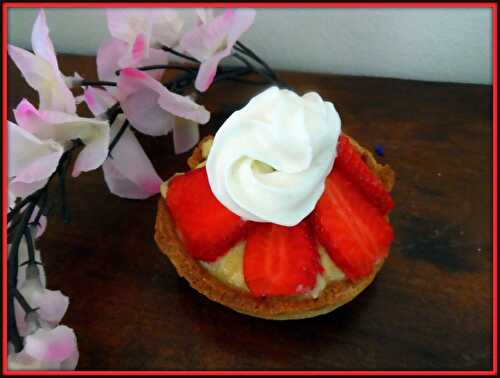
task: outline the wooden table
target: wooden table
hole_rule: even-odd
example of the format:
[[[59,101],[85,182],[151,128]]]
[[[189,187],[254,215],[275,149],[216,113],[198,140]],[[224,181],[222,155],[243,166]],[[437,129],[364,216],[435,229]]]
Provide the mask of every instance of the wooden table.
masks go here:
[[[79,370],[227,369],[238,370],[266,369],[321,370],[426,369],[483,370],[492,368],[492,92],[491,86],[433,83],[374,78],[295,73],[283,73],[282,77],[301,92],[314,90],[335,104],[342,118],[342,128],[370,149],[379,144],[385,148],[384,161],[396,170],[397,182],[393,194],[397,205],[392,215],[396,238],[388,261],[373,285],[355,300],[330,314],[309,320],[280,322],[266,321],[241,315],[210,301],[190,288],[184,279],[179,279],[171,263],[159,252],[153,239],[153,232],[158,196],[143,201],[127,200],[111,195],[105,185],[101,169],[69,181],[68,192],[73,221],[67,226],[54,216],[39,244],[42,251],[50,288],[62,290],[72,301],[63,322],[76,330],[80,351]],[[203,134],[214,132],[231,112],[243,106],[261,87],[225,82],[214,86],[200,101],[212,112],[212,121],[202,129]],[[173,156],[169,137],[155,138],[146,136],[140,139],[161,176],[165,180],[177,171],[186,169],[187,154]],[[9,64],[9,109],[24,97],[36,102],[36,94],[27,87],[13,64]],[[67,74],[77,71],[88,79],[96,78],[93,58],[66,55],[60,57],[60,65]]]

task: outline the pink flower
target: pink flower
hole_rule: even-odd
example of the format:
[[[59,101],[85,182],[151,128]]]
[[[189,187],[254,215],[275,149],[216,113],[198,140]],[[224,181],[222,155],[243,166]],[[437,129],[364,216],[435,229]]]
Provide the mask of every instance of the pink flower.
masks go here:
[[[159,188],[162,182],[156,171],[138,141],[133,131],[127,129],[122,135],[112,151],[112,157],[107,159],[103,164],[104,179],[108,187],[113,194],[126,198],[139,199],[144,199],[159,192]],[[89,87],[84,90],[82,98],[95,116],[101,116],[110,107],[117,101],[109,93],[101,89]],[[124,115],[120,113],[111,127],[110,134],[110,138],[112,141],[123,125],[125,121]]]
[[[106,119],[106,111],[116,103],[116,98],[107,91],[102,89],[89,86],[90,87],[84,87],[84,94],[76,98],[77,103],[85,102],[87,106],[92,113],[96,118]]]
[[[159,48],[163,45],[173,47],[177,44],[181,36],[183,25],[183,21],[177,12],[170,9],[110,9],[106,11],[108,27],[111,35],[115,38],[126,42],[132,45],[137,36],[143,32],[146,36],[146,41],[149,46]]]
[[[53,44],[49,37],[49,29],[46,23],[45,13],[41,9],[33,26],[31,41],[34,54],[26,50],[10,45],[8,47],[8,51],[10,56],[19,69],[29,85],[37,91],[39,96],[40,109],[46,110],[47,109],[56,110],[73,114],[76,110],[74,97],[65,82],[66,78],[59,70],[58,64]]]
[[[178,43],[183,25],[183,21],[175,11],[164,9],[153,10],[143,9],[113,9],[106,12],[108,28],[112,37],[103,41],[97,53],[97,63],[99,80],[113,81],[117,79],[116,71],[123,68],[156,65],[164,65],[168,63],[168,53],[159,49],[163,45],[172,46]],[[162,77],[164,70],[149,70],[147,73],[157,79]],[[109,87],[108,91],[115,94],[115,88]]]
[[[146,43],[144,34],[139,34],[131,45],[126,42],[112,37],[108,38],[102,42],[97,53],[97,66],[98,76],[100,80],[109,81],[116,81],[118,77],[115,71],[128,67],[133,67],[153,65],[164,65],[168,63],[168,54],[161,50],[150,48]],[[150,70],[146,72],[158,80],[162,77],[164,70]],[[111,94],[117,91],[112,87],[106,87]]]
[[[134,128],[146,134],[155,136],[164,135],[173,130],[176,153],[185,151],[194,146],[198,139],[198,133],[191,124],[186,128],[181,124],[176,124],[174,116],[180,117],[203,125],[209,121],[210,113],[202,106],[194,102],[191,98],[179,95],[169,91],[159,82],[142,72],[132,68],[127,68],[122,71],[118,80],[117,97],[126,116]],[[182,134],[182,137],[176,137],[176,134]]]
[[[84,118],[62,112],[45,110],[40,112],[24,98],[14,111],[15,116],[18,126],[11,123],[9,135],[17,136],[22,134],[25,139],[31,138],[30,144],[24,150],[16,139],[9,139],[9,159],[16,168],[9,172],[9,177],[15,177],[13,183],[25,184],[29,186],[28,192],[41,188],[57,166],[62,151],[70,147],[72,140],[80,139],[84,145],[75,162],[72,174],[75,178],[83,171],[89,171],[97,168],[102,165],[107,156],[109,143],[109,127],[107,122],[90,118]],[[41,161],[39,154],[32,153],[35,144],[49,145],[50,149],[45,160]],[[21,172],[20,167],[25,167]],[[33,183],[37,184],[35,189]]]
[[[29,257],[26,239],[22,238],[19,248],[18,253],[18,258],[20,266],[18,268],[17,283],[19,288],[23,284],[26,279],[27,269],[27,265],[20,265],[27,261]],[[40,285],[44,287],[46,286],[46,279],[45,272],[42,265],[38,265],[39,270],[38,277],[39,277]],[[41,255],[39,250],[35,249],[35,260],[38,262],[42,262]],[[10,243],[8,246],[8,252],[10,255]]]
[[[24,197],[43,187],[47,182],[49,177],[55,170],[64,151],[63,146],[51,139],[41,140],[28,131],[9,121],[8,120],[9,154],[8,164],[9,190],[14,197]]]
[[[162,181],[135,136],[133,131],[128,128],[122,135],[119,141],[115,146],[112,152],[112,157],[107,159],[103,165],[104,179],[110,190],[113,194],[126,198],[139,199],[145,199],[159,192]],[[125,121],[124,115],[120,114],[111,127],[111,139],[117,134]]]
[[[73,330],[66,326],[62,325],[50,330],[39,329],[33,334],[26,337],[24,350],[28,354],[37,359],[52,362],[62,362],[71,356],[76,349],[76,337]]]
[[[210,23],[215,17],[213,8],[198,8],[197,10],[196,8],[197,21],[197,25],[206,25]]]
[[[25,337],[24,344],[24,349],[18,353],[9,352],[8,361],[8,369],[13,370],[73,370],[76,366],[79,356],[74,331],[65,326],[58,325],[68,308],[69,299],[59,291],[45,289],[46,279],[44,270],[42,265],[21,265],[18,270],[17,283],[20,292],[32,308],[36,308],[36,311],[27,315],[17,301],[14,302],[14,307],[16,323],[20,336]],[[20,265],[29,258],[26,240],[22,239],[18,251]],[[35,260],[41,263],[40,252],[35,249]]]
[[[222,14],[210,20],[210,14],[204,14],[201,19],[202,23],[183,36],[180,43],[181,48],[202,62],[195,82],[195,88],[202,92],[206,91],[213,81],[220,61],[231,54],[233,46],[244,32],[248,30],[253,23],[255,16],[255,10],[237,9],[239,10],[227,10]]]
[[[76,337],[74,332],[71,328],[61,325],[51,329],[44,329],[40,328],[25,338],[24,348],[21,352],[9,354],[8,359],[8,370],[74,370],[77,364],[79,356]]]
[[[18,283],[18,288],[20,292],[32,308],[37,308],[37,318],[40,323],[48,327],[55,327],[62,319],[67,310],[69,303],[69,298],[58,291],[50,290],[45,288],[45,275],[42,266],[27,266],[24,272],[24,277],[22,277]],[[22,307],[16,301],[14,306],[17,326],[22,337],[29,333],[29,326],[26,321],[26,315]],[[42,276],[44,281],[42,283]]]
[[[135,136],[133,131],[127,129],[122,135],[112,151],[112,157],[107,159],[103,164],[104,179],[110,190],[113,194],[126,198],[139,199],[144,199],[159,192],[159,188],[162,182],[156,171]],[[89,87],[85,89],[83,98],[94,115],[99,116],[116,101],[108,92],[95,88]],[[110,139],[113,140],[125,122],[125,118],[123,114],[119,114],[111,127],[110,134]]]

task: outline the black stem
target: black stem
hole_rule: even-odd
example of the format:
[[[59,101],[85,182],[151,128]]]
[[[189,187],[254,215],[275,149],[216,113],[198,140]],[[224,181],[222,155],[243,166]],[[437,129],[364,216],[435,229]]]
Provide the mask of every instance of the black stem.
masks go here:
[[[29,259],[27,263],[38,264],[35,260],[35,250],[30,228],[30,220],[38,203],[42,205],[37,216],[38,219],[40,214],[46,206],[45,197],[49,186],[53,178],[58,175],[61,180],[65,180],[65,174],[61,172],[68,169],[72,154],[77,148],[83,145],[82,141],[78,139],[73,141],[73,146],[64,152],[59,161],[56,170],[52,173],[44,187],[38,190],[23,200],[18,204],[16,212],[10,211],[12,223],[9,225],[8,236],[9,249],[7,274],[8,284],[7,310],[8,314],[8,341],[13,343],[16,352],[21,352],[23,345],[23,340],[17,329],[14,306],[14,299],[16,299],[25,310],[34,311],[20,294],[17,288],[17,279],[19,263],[19,248],[23,237],[26,238]]]
[[[7,219],[9,223],[15,215],[28,203],[34,198],[34,194],[31,194],[23,199],[17,203],[15,207],[8,212],[8,213]]]
[[[119,102],[116,102],[114,105],[107,109],[106,114],[107,117],[110,125],[112,125],[114,122],[116,118],[122,111]]]
[[[241,42],[237,40],[235,47],[236,51],[244,54],[260,64],[264,69],[265,72],[267,73],[266,78],[276,85],[283,88],[289,89],[295,91],[295,88],[284,82],[280,80],[278,76],[267,63],[263,60],[255,53]]]
[[[182,53],[175,50],[174,49],[167,46],[162,46],[162,50],[172,53],[172,54],[183,58],[188,60],[199,64],[200,62],[199,60],[195,58]]]
[[[238,67],[228,68],[222,67],[218,68],[216,75],[214,79],[214,83],[223,80],[236,80],[240,76],[246,75],[258,71],[250,65],[249,67]],[[181,93],[187,88],[193,85],[194,80],[196,72],[188,73],[183,74],[170,81],[164,84],[168,89],[176,93]],[[243,82],[248,82],[241,79],[239,79]],[[252,84],[258,84],[253,82],[252,82]]]
[[[214,79],[214,83],[219,81],[228,79],[234,77],[246,75],[254,72],[255,71],[251,68],[245,67],[241,67],[233,71],[220,74],[216,75]]]
[[[40,225],[40,221],[41,217],[46,211],[48,199],[48,188],[46,187],[42,195],[42,199],[36,216],[32,223],[35,227],[39,227]]]
[[[8,226],[8,243],[9,245],[12,241],[13,236],[15,232],[17,226],[20,222],[22,219],[22,213],[17,213],[12,219]]]
[[[172,69],[191,72],[192,71],[196,69],[192,67],[183,66],[179,65],[173,65],[165,64],[163,65],[153,65],[138,67],[135,69],[142,71],[154,70],[165,69]],[[116,73],[114,74],[119,75],[121,71],[121,70],[118,70],[114,72]]]
[[[21,293],[17,288],[14,288],[13,291],[13,295],[14,297],[21,306],[26,314],[36,311],[36,309],[32,308]]]
[[[59,173],[59,182],[61,202],[61,216],[64,224],[68,224],[71,220],[71,216],[69,208],[67,202],[66,179],[67,171],[70,163],[70,159],[67,159],[63,164],[62,168]]]
[[[29,227],[27,227],[24,232],[24,236],[26,240],[27,244],[28,256],[28,264],[33,265],[31,264],[36,264],[35,253],[33,238],[31,231]]]
[[[240,48],[242,51],[240,52],[246,52],[247,56],[248,55],[263,66],[271,76],[273,76],[276,81],[278,78],[277,76],[268,64],[264,61],[256,54],[249,48],[239,41],[236,41],[236,46]]]
[[[277,85],[279,84],[273,72],[271,75],[267,70],[259,70],[254,67],[250,62],[238,53],[233,53],[233,57],[239,60],[244,63],[247,67],[253,70],[254,72],[259,74],[269,81],[273,84]]]
[[[109,158],[113,158],[111,154],[114,148],[119,141],[121,137],[129,126],[130,126],[130,124],[128,120],[125,120],[123,124],[111,142],[109,146],[109,150],[108,155]]]
[[[183,93],[183,90],[188,87],[192,85],[196,76],[196,71],[190,71],[192,72],[187,72],[171,80],[164,84],[170,91],[180,94]]]
[[[226,78],[226,80],[231,81],[247,84],[254,85],[266,85],[270,83],[267,81],[260,81],[248,79],[244,79],[236,77],[232,78]]]
[[[117,86],[117,84],[116,82],[108,81],[102,81],[94,80],[96,81],[90,80],[82,80],[77,83],[81,86]]]
[[[8,290],[7,314],[8,316],[8,340],[13,344],[15,352],[20,352],[23,347],[23,340],[18,331],[15,318],[14,307],[14,294],[10,288]]]
[[[21,221],[16,228],[10,248],[8,259],[8,309],[8,340],[12,342],[16,352],[20,352],[23,346],[23,342],[16,325],[14,306],[14,299],[17,289],[17,278],[19,262],[18,257],[18,251],[25,230],[36,205],[40,191],[40,190],[35,193],[33,200],[23,212]]]

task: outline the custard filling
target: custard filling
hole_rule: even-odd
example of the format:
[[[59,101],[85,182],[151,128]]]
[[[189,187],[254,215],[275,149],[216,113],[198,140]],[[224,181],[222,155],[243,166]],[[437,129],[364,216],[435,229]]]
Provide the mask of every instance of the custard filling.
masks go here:
[[[250,292],[244,279],[243,266],[243,260],[246,241],[242,240],[229,249],[227,253],[212,262],[199,261],[200,265],[219,280],[227,285],[245,292]],[[321,274],[318,273],[315,288],[300,296],[308,298],[317,298],[330,282],[345,280],[345,274],[340,270],[329,256],[325,249],[322,245],[318,244],[318,252],[320,256],[320,263],[325,271]],[[168,180],[161,184],[160,192],[165,199],[168,191]]]

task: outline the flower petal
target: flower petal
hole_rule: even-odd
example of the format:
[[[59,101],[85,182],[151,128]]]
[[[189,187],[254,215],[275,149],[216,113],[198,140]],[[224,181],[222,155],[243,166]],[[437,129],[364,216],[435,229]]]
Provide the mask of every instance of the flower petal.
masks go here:
[[[28,51],[12,45],[8,45],[8,53],[11,58],[18,68],[28,84],[29,85],[36,90],[46,85],[47,80],[51,79],[53,75],[53,70],[51,66],[48,62]]]
[[[206,25],[208,24],[215,18],[214,13],[214,9],[212,8],[198,8],[196,9],[196,13],[198,20],[197,25]]]
[[[162,108],[173,115],[194,121],[200,124],[204,124],[208,122],[210,118],[210,113],[205,108],[205,107],[198,104],[190,98],[186,96],[182,96],[169,91],[164,88],[165,90],[159,98],[158,103]]]
[[[47,217],[43,214],[39,219],[39,224],[35,226],[36,230],[35,237],[38,238],[45,232],[47,225]],[[39,206],[35,206],[35,210],[30,220],[31,223],[35,221],[36,216],[40,210]]]
[[[22,370],[26,371],[45,370],[58,370],[61,365],[57,362],[51,362],[38,360],[27,354],[24,350],[18,353],[8,354],[8,370]]]
[[[75,349],[75,350],[68,358],[61,362],[60,369],[61,370],[75,370],[79,360],[79,353],[78,349]]]
[[[167,134],[173,127],[173,121],[158,104],[158,99],[163,90],[167,91],[161,84],[144,73],[132,68],[123,69],[118,80],[117,95],[123,110],[127,118],[134,128],[146,134],[156,136]]]
[[[148,18],[148,14],[152,11],[141,9],[108,9],[106,12],[107,23],[110,34],[115,38],[123,41],[132,44],[138,34],[144,32],[146,32],[152,27],[147,25],[148,20],[151,24],[151,18]]]
[[[36,134],[43,126],[46,123],[39,117],[39,111],[26,99],[22,99],[15,109],[13,110],[14,116],[18,125],[23,129],[27,131],[32,134]]]
[[[51,64],[55,71],[59,71],[57,60],[54,47],[52,42],[49,36],[49,29],[47,25],[45,13],[42,8],[39,12],[37,17],[33,26],[31,38],[32,48],[36,55],[41,57]]]
[[[240,37],[244,33],[251,27],[255,19],[256,11],[252,9],[237,9],[234,14],[233,23],[232,21],[231,26],[227,32],[227,46],[233,46]]]
[[[19,264],[23,264],[25,262],[29,260],[28,250],[26,240],[23,238],[21,241],[20,246],[18,251],[19,257],[18,256]],[[27,265],[20,265],[18,269],[18,273],[17,280],[18,287],[21,287],[24,283],[26,279],[26,273]],[[46,276],[45,271],[42,265],[37,265],[39,274],[40,283],[41,287],[46,287]],[[40,250],[35,249],[35,261],[42,263]],[[10,254],[10,248],[9,251]]]
[[[118,61],[118,65],[120,68],[131,67],[136,67],[139,63],[145,56],[149,55],[149,48],[146,44],[145,38],[146,38],[144,33],[140,33],[131,45],[128,46],[126,54],[122,55]]]
[[[39,308],[39,316],[43,319],[51,323],[59,323],[62,319],[67,310],[69,303],[69,298],[61,293],[59,290],[55,291],[46,289],[34,292],[30,297],[31,301],[30,304],[35,308]]]
[[[116,99],[107,91],[99,88],[89,87],[85,87],[84,92],[83,99],[92,113],[96,117],[102,116],[108,109],[116,103]]]
[[[58,324],[62,319],[66,312],[69,304],[69,298],[61,293],[59,290],[55,291],[46,289],[42,286],[40,266],[36,266],[39,272],[37,277],[26,277],[18,286],[20,292],[32,308],[37,308],[38,314],[40,320],[52,325]],[[20,307],[16,309],[16,320],[23,335],[26,333],[25,314],[23,309]],[[18,311],[22,314],[17,314]]]
[[[159,82],[142,72],[132,68],[122,70],[118,83],[118,97],[126,116],[134,127],[143,132],[150,135],[163,135],[168,133],[173,127],[173,119],[168,115],[173,115],[192,120],[201,124],[207,123],[211,115],[205,108],[187,97],[176,94],[169,91]]]
[[[78,156],[75,162],[72,174],[73,177],[77,177],[82,171],[88,171],[93,170],[101,166],[106,159],[108,154],[108,149],[110,141],[109,130],[109,125],[105,122],[101,122],[99,123],[89,123],[75,124],[75,129],[79,127],[78,134],[79,138],[84,142],[85,146]]]
[[[45,186],[48,181],[48,178],[42,180],[36,181],[30,183],[20,182],[12,182],[9,184],[9,188],[12,192],[16,193],[16,195],[23,198],[33,193],[44,186]]]
[[[152,14],[152,25],[151,46],[159,47],[162,45],[173,47],[179,42],[181,35],[184,21],[176,11],[169,9],[156,9]]]
[[[117,78],[116,71],[120,68],[118,64],[119,60],[127,53],[128,49],[127,43],[121,40],[112,37],[104,40],[101,44],[98,50],[96,59],[98,76],[100,80],[107,81],[115,81]],[[108,88],[110,92],[114,92],[115,88]]]
[[[76,107],[75,100],[71,92],[64,82],[64,79],[60,73],[54,69],[48,61],[16,46],[8,45],[8,51],[10,56],[18,68],[29,85],[39,93],[40,109],[47,109],[63,111],[72,114],[76,112]]]
[[[222,14],[210,20],[210,16],[200,13],[201,23],[190,32],[185,34],[180,43],[181,47],[187,52],[196,58],[202,61],[195,83],[196,89],[200,91],[206,91],[213,81],[220,61],[231,54],[232,48],[240,36],[250,28],[255,18],[255,11],[248,9],[239,9],[237,10],[227,10]]]
[[[109,126],[107,121],[103,121],[93,118],[84,118],[62,112],[52,111],[38,111],[25,100],[21,106],[16,107],[15,115],[16,119],[20,125],[29,130],[40,139],[44,140],[48,139],[52,139],[63,145],[68,145],[68,142],[79,138],[85,145],[75,162],[72,176],[77,176],[83,171],[87,171],[95,169],[101,165],[106,158],[109,144]]]
[[[18,182],[33,183],[46,179],[54,172],[63,153],[63,147],[58,143],[52,140],[41,140],[29,132],[9,121],[8,126],[9,147],[8,172],[9,177],[14,177],[10,184]]]
[[[64,325],[60,325],[53,329],[49,330],[39,329],[34,333],[26,337],[25,342],[25,352],[34,358],[43,361],[60,363],[72,356],[77,348],[75,332],[70,328]]]
[[[183,36],[180,42],[181,48],[199,60],[204,61],[208,59],[225,45],[227,33],[231,26],[234,16],[234,10],[226,10],[223,14],[219,15],[208,24],[201,24]]]
[[[162,181],[132,131],[128,128],[121,137],[119,141],[115,146],[112,152],[112,158],[108,158],[103,165],[103,168],[105,180],[111,192],[121,197],[137,199],[144,199],[159,192]],[[111,136],[113,139],[125,121],[124,115],[119,115],[111,128]]]
[[[97,66],[98,76],[100,80],[111,81],[116,81],[118,78],[116,71],[123,68],[140,66],[159,65],[163,65],[168,63],[168,54],[161,50],[150,48],[148,57],[144,51],[143,56],[137,60],[130,59],[132,53],[128,44],[115,38],[108,38],[102,42],[97,54]],[[164,69],[159,70],[150,70],[146,71],[147,74],[159,80],[164,73]],[[107,87],[107,91],[111,93],[116,93],[116,88],[112,87]]]
[[[218,54],[215,56],[205,61],[203,61],[199,68],[195,81],[195,88],[201,92],[205,92],[210,86],[212,84],[216,74],[218,65],[221,59],[229,54],[225,55],[227,51],[224,51],[224,57],[222,54]]]
[[[142,66],[161,65],[166,65],[168,62],[168,55],[165,51],[154,48],[149,48],[149,57],[145,57],[138,63]],[[164,69],[157,69],[153,70],[144,71],[150,76],[157,80],[161,79],[165,71]]]
[[[73,75],[69,76],[63,75],[61,72],[61,75],[66,86],[71,89],[72,88],[78,87],[80,86],[80,82],[84,79],[83,78],[78,72],[74,72]],[[76,97],[75,100],[76,102]]]
[[[173,134],[174,145],[175,153],[178,154],[185,152],[191,149],[198,142],[199,138],[199,131],[198,124],[192,121],[181,118],[176,118]]]

